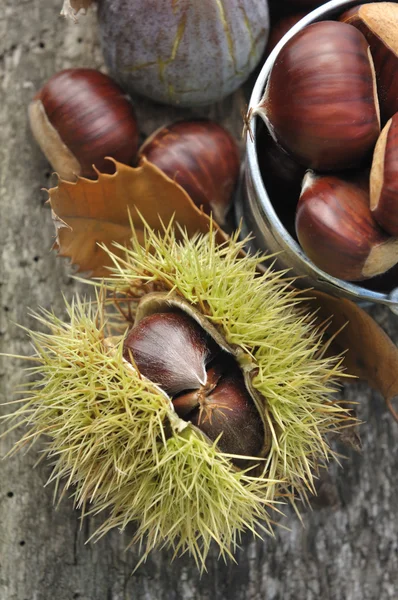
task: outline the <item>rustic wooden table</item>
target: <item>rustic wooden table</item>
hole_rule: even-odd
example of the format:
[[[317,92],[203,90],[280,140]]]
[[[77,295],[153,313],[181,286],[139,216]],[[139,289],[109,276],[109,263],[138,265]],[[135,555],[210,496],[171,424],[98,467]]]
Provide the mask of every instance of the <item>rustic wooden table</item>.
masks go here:
[[[341,468],[333,464],[320,484],[319,495],[311,510],[303,511],[303,526],[289,510],[285,523],[290,530],[278,530],[275,538],[257,542],[247,535],[237,556],[238,565],[219,563],[215,547],[208,561],[208,573],[200,577],[192,560],[187,556],[170,563],[171,555],[166,552],[157,552],[131,576],[138,554],[136,550],[124,551],[132,532],[112,532],[95,545],[84,543],[97,523],[88,518],[80,528],[79,513],[73,510],[71,500],[66,497],[55,511],[53,504],[53,488],[44,487],[51,469],[44,462],[32,469],[41,454],[39,445],[0,463],[0,600],[194,600],[319,600],[385,600],[398,598],[398,430],[379,395],[359,384],[346,389],[346,396],[358,400],[363,449],[360,454],[346,449]],[[0,328],[1,352],[30,353],[28,338],[14,323],[36,327],[28,311],[40,305],[62,314],[62,292],[69,298],[81,286],[71,279],[69,266],[50,252],[53,229],[44,189],[53,183],[50,167],[32,139],[26,117],[27,106],[34,92],[51,75],[62,68],[76,66],[103,67],[97,37],[94,13],[74,26],[59,17],[60,0],[0,0],[0,197],[1,297]],[[238,139],[241,127],[240,112],[247,100],[241,90],[222,104],[193,114],[210,116],[222,122]],[[137,100],[137,112],[143,137],[165,122],[188,115],[188,111],[167,108]],[[2,358],[0,370],[1,403],[12,400],[14,390],[23,379],[22,363]],[[373,315],[394,339],[398,342],[398,321],[387,310],[373,309]],[[0,455],[6,454],[21,433],[17,431],[0,441]]]

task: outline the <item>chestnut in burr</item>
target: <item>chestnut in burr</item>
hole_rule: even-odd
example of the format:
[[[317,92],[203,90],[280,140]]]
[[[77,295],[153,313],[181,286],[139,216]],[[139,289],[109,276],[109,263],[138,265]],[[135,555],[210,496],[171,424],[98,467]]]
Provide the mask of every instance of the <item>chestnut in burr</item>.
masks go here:
[[[243,378],[239,372],[236,370],[221,377],[213,377],[213,373],[209,372],[209,380],[212,384],[207,391],[198,391],[198,407],[189,416],[189,420],[208,436],[210,440],[216,441],[221,451],[230,454],[254,457],[259,455],[264,443],[264,429],[255,406],[246,389]]]
[[[218,448],[223,452],[241,457],[232,459],[235,464],[242,466],[251,457],[261,456],[265,446],[265,428],[257,409],[246,387],[243,375],[237,362],[230,356],[219,348],[215,342],[193,318],[182,311],[153,313],[142,318],[129,332],[124,342],[123,355],[140,373],[163,389],[170,397],[177,415],[184,420],[193,424],[213,442],[217,441]]]
[[[135,364],[139,371],[146,377],[158,385],[167,393],[172,396],[186,390],[197,389],[206,384],[206,366],[217,352],[215,344],[202,328],[192,318],[181,312],[173,312],[155,313],[144,318],[129,331],[124,343],[124,358]]]

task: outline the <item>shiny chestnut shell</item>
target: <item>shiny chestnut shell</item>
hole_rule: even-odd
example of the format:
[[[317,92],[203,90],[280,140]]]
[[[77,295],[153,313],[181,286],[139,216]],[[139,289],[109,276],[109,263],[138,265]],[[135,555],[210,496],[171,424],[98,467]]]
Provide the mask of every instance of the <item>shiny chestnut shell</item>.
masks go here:
[[[189,414],[189,420],[195,425],[214,442],[221,435],[218,444],[221,451],[226,453],[256,457],[260,455],[264,442],[264,432],[259,420],[258,412],[246,388],[242,374],[238,370],[227,373],[218,379],[213,389],[209,392],[201,405]]]
[[[344,169],[358,165],[371,154],[380,131],[379,112],[372,59],[365,37],[355,28],[344,23],[324,21],[312,24],[297,33],[281,50],[272,69],[263,98],[254,112],[263,118],[277,142],[299,162],[305,166],[320,170],[331,170]]]
[[[63,179],[74,180],[77,175],[89,178],[97,178],[93,165],[101,172],[113,172],[113,164],[104,157],[110,157],[129,165],[136,156],[138,144],[138,130],[133,106],[123,90],[108,76],[94,69],[75,68],[64,70],[52,76],[35,96],[29,108],[30,124],[35,137],[52,166]]]
[[[139,151],[139,157],[143,156],[160,169],[169,177],[181,185],[196,205],[203,208],[205,212],[214,214],[216,221],[222,225],[225,221],[225,216],[231,203],[234,190],[238,179],[240,163],[239,151],[235,141],[228,131],[218,124],[209,120],[180,121],[162,128],[157,131],[144,142]]]
[[[206,366],[216,352],[215,345],[200,325],[182,311],[176,312],[161,312],[149,315],[145,317],[131,329],[124,342],[123,356],[128,360],[133,362],[144,376],[160,386],[167,394],[174,395],[187,390],[200,388],[206,382]]]
[[[398,263],[398,240],[389,237],[377,224],[371,213],[369,205],[369,191],[362,185],[334,176],[316,176],[310,172],[305,176],[296,215],[296,232],[301,246],[311,260],[319,267],[334,277],[350,281],[360,281],[383,273]]]

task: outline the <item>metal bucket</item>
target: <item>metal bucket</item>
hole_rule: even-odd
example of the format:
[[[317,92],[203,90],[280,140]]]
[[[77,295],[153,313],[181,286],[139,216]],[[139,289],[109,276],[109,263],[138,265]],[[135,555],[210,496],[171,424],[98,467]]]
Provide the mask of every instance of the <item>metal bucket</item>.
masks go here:
[[[243,224],[243,233],[251,232],[254,236],[253,244],[256,249],[265,250],[269,252],[282,252],[278,256],[278,267],[289,268],[291,276],[300,276],[299,280],[302,284],[362,303],[376,303],[386,305],[396,314],[398,314],[398,286],[388,293],[376,292],[331,276],[320,269],[306,256],[299,245],[290,235],[278,217],[271,202],[261,176],[256,149],[256,133],[258,126],[258,116],[251,121],[252,139],[247,136],[246,158],[240,193],[236,208],[237,219]],[[307,15],[288,32],[274,49],[266,61],[255,84],[250,101],[249,108],[258,106],[264,91],[267,80],[280,49],[288,40],[307,25],[317,21],[334,18],[349,8],[373,0],[332,0]]]

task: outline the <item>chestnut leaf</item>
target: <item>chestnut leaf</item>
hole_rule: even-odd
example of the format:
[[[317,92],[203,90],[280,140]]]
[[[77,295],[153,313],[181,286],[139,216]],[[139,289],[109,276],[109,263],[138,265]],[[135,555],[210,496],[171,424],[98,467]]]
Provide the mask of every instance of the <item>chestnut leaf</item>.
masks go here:
[[[205,233],[210,229],[211,219],[197,208],[183,188],[169,178],[159,169],[144,159],[138,168],[129,167],[112,159],[116,169],[114,174],[98,173],[98,179],[94,181],[80,177],[76,182],[70,182],[60,179],[57,187],[49,190],[49,198],[56,230],[56,241],[54,245],[60,256],[68,257],[77,268],[78,272],[83,272],[92,277],[100,277],[110,273],[106,267],[112,265],[110,257],[98,244],[103,244],[115,252],[119,251],[113,247],[113,241],[127,247],[132,236],[130,218],[139,240],[143,239],[143,218],[151,228],[157,230],[168,225],[175,218],[175,222],[183,226],[190,235],[199,232]],[[220,241],[224,241],[225,238],[214,222],[211,226],[219,231]]]
[[[330,325],[327,329],[326,336],[331,337],[338,332],[331,342],[330,350],[334,355],[345,351],[344,364],[347,373],[367,382],[370,386],[381,393],[394,417],[398,418],[392,406],[392,400],[398,396],[398,348],[373,318],[356,304],[346,299],[333,297],[323,292],[313,291],[311,293],[315,298],[315,303],[311,302],[312,309],[316,305],[319,323],[331,319]]]

